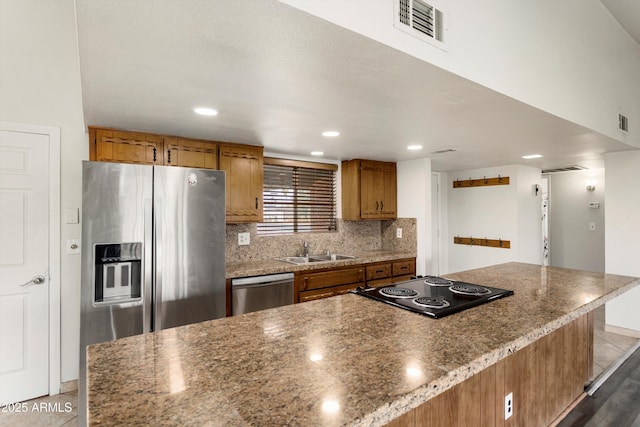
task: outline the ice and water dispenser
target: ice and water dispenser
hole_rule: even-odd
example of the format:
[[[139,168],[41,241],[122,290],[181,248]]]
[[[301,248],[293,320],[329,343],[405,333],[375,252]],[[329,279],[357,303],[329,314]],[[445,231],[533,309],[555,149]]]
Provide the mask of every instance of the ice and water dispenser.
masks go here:
[[[101,244],[95,244],[94,268],[95,286],[94,303],[125,302],[129,300],[139,300],[141,296],[142,268],[142,242],[133,243]]]

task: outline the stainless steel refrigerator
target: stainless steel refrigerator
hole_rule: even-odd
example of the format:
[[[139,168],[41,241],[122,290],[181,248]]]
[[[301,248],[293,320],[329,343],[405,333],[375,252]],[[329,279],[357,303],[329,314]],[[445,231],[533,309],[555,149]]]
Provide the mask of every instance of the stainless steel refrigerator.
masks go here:
[[[225,174],[220,171],[162,166],[153,166],[85,161],[83,167],[81,306],[79,396],[79,421],[86,424],[86,345],[222,317],[226,315],[225,258]]]

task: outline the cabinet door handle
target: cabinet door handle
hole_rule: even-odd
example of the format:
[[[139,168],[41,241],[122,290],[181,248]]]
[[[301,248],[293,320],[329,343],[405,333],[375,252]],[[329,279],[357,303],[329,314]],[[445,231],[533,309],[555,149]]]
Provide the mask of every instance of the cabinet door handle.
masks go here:
[[[156,156],[157,151],[156,147],[153,147],[153,162],[155,163],[157,159]]]
[[[258,197],[256,197],[255,202],[255,208],[258,209],[259,207],[259,201]]]
[[[376,201],[376,211],[379,210],[379,203],[380,202]]]
[[[383,270],[376,270],[376,273],[382,273],[385,271]]]
[[[383,210],[383,201],[380,202],[381,208],[379,209]]]
[[[171,162],[171,150],[168,150],[167,153],[167,163],[170,164]]]

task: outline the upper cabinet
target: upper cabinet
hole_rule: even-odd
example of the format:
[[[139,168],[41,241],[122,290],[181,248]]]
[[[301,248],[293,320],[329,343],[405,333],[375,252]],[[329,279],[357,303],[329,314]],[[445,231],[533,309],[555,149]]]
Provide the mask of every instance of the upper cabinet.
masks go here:
[[[90,159],[98,161],[145,164],[158,164],[162,165],[164,162],[164,154],[162,136],[139,132],[131,132],[112,129],[107,129],[90,127]]]
[[[342,216],[343,220],[388,219],[395,219],[397,215],[397,197],[396,164],[391,162],[383,162],[357,159],[342,162]]]
[[[217,169],[217,150],[218,146],[216,142],[209,141],[183,138],[179,137],[163,137],[165,154],[165,164],[171,166],[176,166],[211,169]]]
[[[158,165],[176,166],[222,170],[226,172],[226,219],[227,223],[259,222],[263,221],[263,147],[161,135],[89,126],[90,146],[90,160],[98,161]]]
[[[227,222],[233,223],[250,222],[262,222],[263,218],[263,147],[234,144],[219,144],[219,169],[226,171],[226,212]]]

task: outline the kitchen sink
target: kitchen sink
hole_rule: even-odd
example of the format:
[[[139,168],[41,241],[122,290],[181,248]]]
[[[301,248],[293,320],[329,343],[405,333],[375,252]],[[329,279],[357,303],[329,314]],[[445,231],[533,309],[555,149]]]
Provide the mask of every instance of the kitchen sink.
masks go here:
[[[294,257],[289,257],[277,258],[275,259],[289,263],[296,264],[302,264],[310,262],[310,258],[302,256],[292,256]]]
[[[309,259],[313,261],[311,262],[333,261],[343,260],[350,259],[354,259],[357,257],[353,256],[338,254],[331,254],[329,255],[318,255],[310,256]]]
[[[329,255],[312,255],[308,257],[300,256],[287,257],[279,258],[275,258],[278,260],[298,265],[302,264],[311,263],[323,262],[330,261],[336,261],[350,259],[354,259],[357,257],[348,255],[336,254],[331,254]]]

